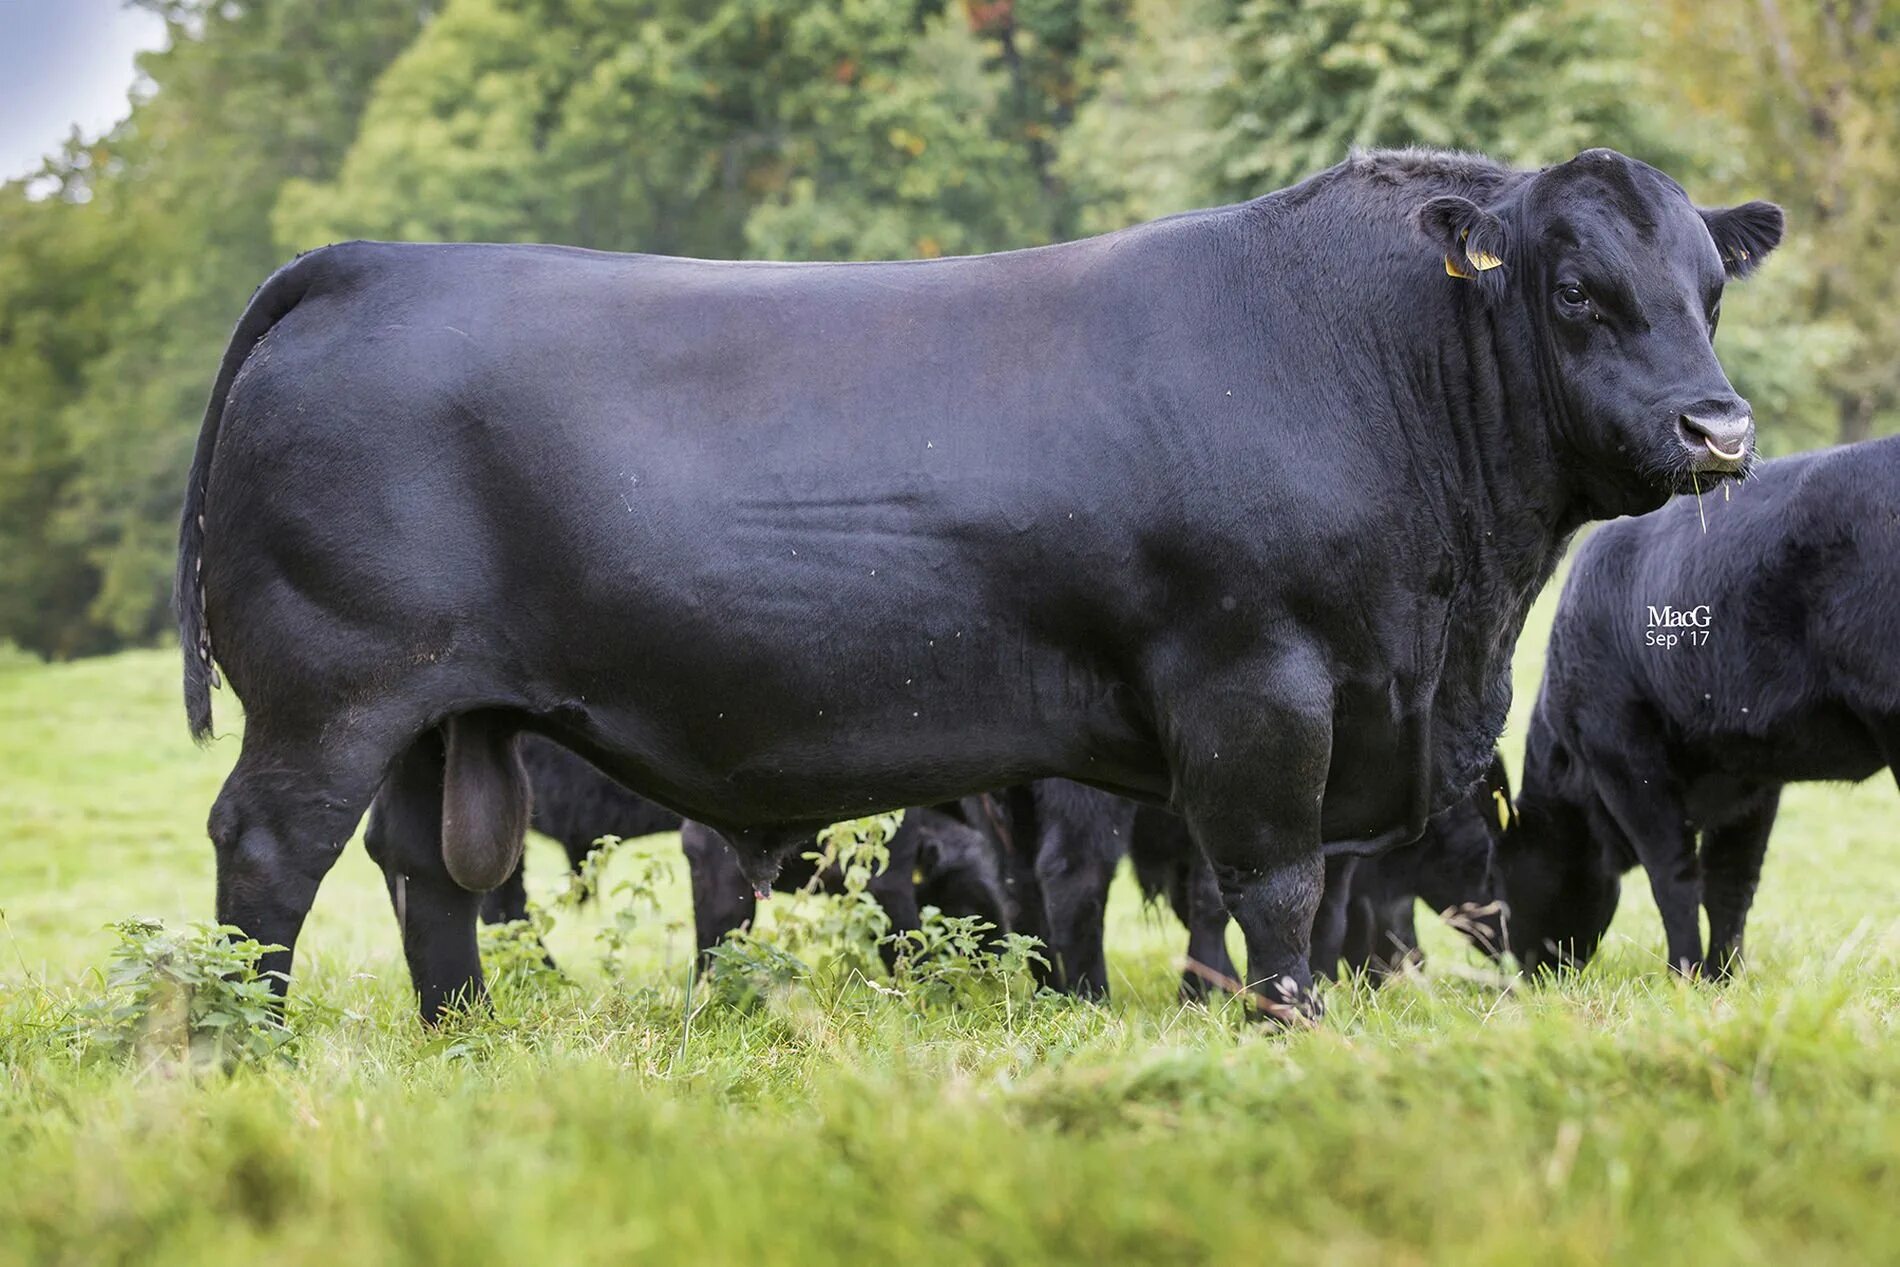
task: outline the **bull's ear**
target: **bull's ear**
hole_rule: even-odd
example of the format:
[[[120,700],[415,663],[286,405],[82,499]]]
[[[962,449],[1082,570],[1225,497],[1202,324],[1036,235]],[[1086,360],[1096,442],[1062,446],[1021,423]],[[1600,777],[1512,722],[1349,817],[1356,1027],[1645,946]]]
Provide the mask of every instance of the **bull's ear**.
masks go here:
[[[1507,242],[1504,224],[1497,216],[1465,198],[1447,195],[1428,200],[1416,211],[1416,222],[1421,232],[1443,253],[1445,272],[1454,278],[1481,281],[1489,287],[1500,287]]]
[[[1747,276],[1781,242],[1786,218],[1780,206],[1764,201],[1752,201],[1732,208],[1704,209],[1700,212],[1717,247],[1728,276],[1734,278]]]

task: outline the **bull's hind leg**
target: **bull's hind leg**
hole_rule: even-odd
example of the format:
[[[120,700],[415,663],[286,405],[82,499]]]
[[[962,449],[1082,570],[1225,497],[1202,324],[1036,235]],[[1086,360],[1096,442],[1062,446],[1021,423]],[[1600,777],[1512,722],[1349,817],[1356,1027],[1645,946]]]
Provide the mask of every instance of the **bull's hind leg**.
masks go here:
[[[1751,809],[1741,818],[1705,832],[1702,844],[1703,901],[1709,917],[1710,942],[1708,959],[1713,975],[1724,979],[1740,968],[1745,924],[1758,884],[1767,843],[1778,811],[1779,790]]]
[[[219,921],[260,942],[284,947],[259,960],[280,994],[285,990],[297,939],[322,881],[347,844],[373,795],[393,746],[366,728],[327,737],[295,738],[273,733],[260,715],[254,714],[238,759],[212,807],[207,827],[216,851],[216,913]]]
[[[434,1023],[450,1008],[475,1004],[485,996],[477,939],[477,918],[485,895],[465,889],[451,877],[444,862],[442,843],[445,753],[441,732],[433,729],[412,743],[392,766],[377,797],[366,834],[366,847],[384,872],[401,933],[405,957],[424,1022]]]

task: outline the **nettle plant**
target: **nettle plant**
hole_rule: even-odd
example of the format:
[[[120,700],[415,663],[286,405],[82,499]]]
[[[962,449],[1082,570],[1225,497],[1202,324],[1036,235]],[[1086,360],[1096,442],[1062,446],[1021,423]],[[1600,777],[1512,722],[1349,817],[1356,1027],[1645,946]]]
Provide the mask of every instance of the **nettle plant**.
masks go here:
[[[157,920],[133,919],[112,926],[119,939],[106,969],[102,995],[79,1008],[72,1033],[83,1055],[129,1061],[141,1067],[201,1072],[261,1061],[288,1052],[293,1038],[268,973],[257,970],[260,957],[280,948],[243,937],[237,928],[199,923],[173,930]]]
[[[529,902],[527,919],[480,928],[482,959],[498,990],[542,995],[574,987],[575,982],[554,963],[546,948],[547,938],[560,916],[573,914],[589,901],[612,901],[612,915],[596,934],[603,969],[610,979],[626,979],[628,954],[635,932],[660,913],[660,891],[673,874],[670,861],[651,854],[636,856],[625,878],[606,890],[606,870],[625,842],[619,836],[600,837],[579,868],[568,873],[566,885],[546,904]]]
[[[921,927],[893,938],[896,954],[892,974],[896,987],[927,1007],[949,1007],[998,1002],[1013,1004],[1036,992],[1031,970],[1034,964],[1048,965],[1039,938],[1013,933],[997,936],[993,925],[978,916],[948,917],[932,906],[924,910]]]
[[[703,979],[714,1001],[742,1008],[781,1000],[800,987],[834,1001],[857,987],[907,997],[925,1008],[1007,1001],[1035,992],[1027,970],[1032,961],[1041,961],[1039,940],[1017,934],[997,936],[993,926],[976,916],[948,918],[934,907],[925,907],[920,928],[896,934],[867,887],[890,863],[890,842],[902,820],[902,811],[838,823],[819,834],[816,851],[806,855],[814,864],[814,877],[804,888],[780,901],[769,927],[739,929],[708,953]],[[824,875],[835,874],[838,893],[821,892]],[[886,962],[890,970],[890,986],[876,983]]]

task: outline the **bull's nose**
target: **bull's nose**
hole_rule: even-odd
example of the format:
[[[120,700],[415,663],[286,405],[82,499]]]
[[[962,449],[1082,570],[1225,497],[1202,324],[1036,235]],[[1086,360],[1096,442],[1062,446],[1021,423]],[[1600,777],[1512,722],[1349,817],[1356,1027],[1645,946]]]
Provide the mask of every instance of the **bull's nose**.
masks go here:
[[[1685,442],[1692,446],[1705,448],[1717,465],[1739,466],[1746,457],[1752,417],[1746,407],[1685,412],[1679,416],[1679,423]]]

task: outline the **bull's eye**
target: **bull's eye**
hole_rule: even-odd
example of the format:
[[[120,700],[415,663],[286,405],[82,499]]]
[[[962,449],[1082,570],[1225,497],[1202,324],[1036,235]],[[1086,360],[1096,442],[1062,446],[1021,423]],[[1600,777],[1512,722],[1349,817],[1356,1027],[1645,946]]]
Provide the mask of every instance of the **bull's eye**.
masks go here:
[[[1589,315],[1591,308],[1589,297],[1582,287],[1573,283],[1567,283],[1559,286],[1556,293],[1559,306],[1570,316],[1582,316]]]

